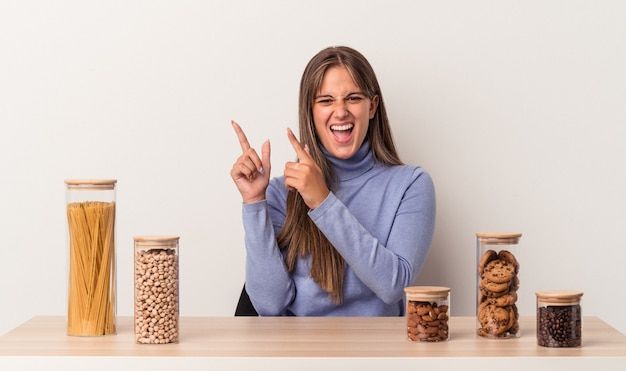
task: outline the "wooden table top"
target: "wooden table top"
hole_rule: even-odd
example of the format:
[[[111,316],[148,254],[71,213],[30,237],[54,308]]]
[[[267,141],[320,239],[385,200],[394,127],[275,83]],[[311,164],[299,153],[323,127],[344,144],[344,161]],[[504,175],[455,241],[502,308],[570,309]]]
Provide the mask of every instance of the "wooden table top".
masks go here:
[[[176,344],[150,345],[135,343],[132,325],[132,317],[118,317],[117,334],[98,337],[76,337],[66,335],[66,321],[64,316],[44,316],[33,318],[0,338],[0,357],[12,356],[31,357],[35,356],[70,357],[82,356],[131,357],[373,357],[626,357],[626,336],[611,327],[597,317],[583,317],[583,346],[576,348],[548,348],[537,346],[534,317],[520,317],[521,337],[516,339],[498,340],[479,338],[475,336],[475,317],[451,317],[449,322],[450,330],[450,341],[437,343],[419,343],[406,340],[405,319],[398,317],[180,317],[180,342]]]

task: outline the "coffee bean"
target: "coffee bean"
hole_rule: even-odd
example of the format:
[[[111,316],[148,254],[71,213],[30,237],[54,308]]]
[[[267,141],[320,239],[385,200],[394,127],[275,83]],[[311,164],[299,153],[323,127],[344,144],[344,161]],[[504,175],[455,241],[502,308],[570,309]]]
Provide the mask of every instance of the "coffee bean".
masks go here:
[[[581,346],[582,340],[582,318],[581,307],[578,305],[556,306],[546,306],[537,308],[537,335],[538,345],[548,347],[574,347]]]

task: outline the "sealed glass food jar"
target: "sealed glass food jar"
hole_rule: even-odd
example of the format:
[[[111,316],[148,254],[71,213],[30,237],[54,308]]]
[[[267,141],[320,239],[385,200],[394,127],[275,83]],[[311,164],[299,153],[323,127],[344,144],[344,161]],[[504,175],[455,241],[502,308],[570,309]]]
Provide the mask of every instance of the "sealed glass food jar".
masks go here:
[[[544,291],[536,292],[537,310],[537,341],[538,345],[546,347],[578,347],[582,345],[582,319],[581,298],[583,293],[579,291],[563,290],[550,290]]]
[[[519,315],[517,305],[518,296],[517,291],[519,287],[519,265],[518,258],[520,233],[477,233],[477,274],[476,278],[477,296],[476,314],[477,320],[477,336],[498,339],[516,338],[520,336]]]
[[[134,238],[134,273],[135,281],[134,300],[135,304],[134,317],[135,338],[137,343],[146,344],[156,344],[179,343],[179,236],[141,236]]]
[[[98,336],[116,333],[116,255],[115,246],[116,180],[84,180],[65,180],[66,188],[66,208],[69,237],[69,281],[67,327],[67,335],[82,336]]]
[[[413,286],[404,288],[406,299],[406,313],[407,339],[411,341],[430,342],[448,341],[449,337],[449,328],[448,324],[450,312],[450,288],[439,286]]]

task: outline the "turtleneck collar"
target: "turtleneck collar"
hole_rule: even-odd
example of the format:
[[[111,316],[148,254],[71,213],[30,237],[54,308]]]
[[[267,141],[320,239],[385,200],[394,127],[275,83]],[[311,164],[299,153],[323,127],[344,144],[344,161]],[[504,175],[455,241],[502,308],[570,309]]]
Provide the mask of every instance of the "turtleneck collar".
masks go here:
[[[340,159],[333,156],[321,145],[321,148],[336,172],[339,181],[342,182],[353,179],[369,171],[374,165],[374,160],[372,151],[370,149],[369,141],[366,140],[353,156],[348,159]]]

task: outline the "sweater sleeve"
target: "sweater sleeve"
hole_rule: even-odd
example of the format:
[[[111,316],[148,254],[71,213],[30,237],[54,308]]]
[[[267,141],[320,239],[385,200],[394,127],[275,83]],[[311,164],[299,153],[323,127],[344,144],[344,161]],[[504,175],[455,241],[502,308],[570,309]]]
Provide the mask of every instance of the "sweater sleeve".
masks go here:
[[[385,247],[362,226],[346,206],[332,192],[319,207],[308,212],[312,219],[329,240],[363,283],[367,286],[383,301],[390,304],[402,299],[405,287],[411,285],[422,267],[429,249],[434,231],[436,206],[434,186],[428,173],[421,171],[415,173],[415,177],[404,192],[400,203],[395,212],[394,220]]]
[[[242,215],[245,234],[246,260],[246,289],[255,308],[260,315],[284,315],[288,306],[295,296],[295,289],[293,281],[288,272],[276,240],[276,234],[280,227],[276,222],[282,222],[281,211],[271,205],[279,204],[281,203],[271,202],[270,198],[276,198],[280,196],[275,188],[269,187],[267,196],[268,200],[243,205]],[[272,219],[277,219],[273,224]]]

